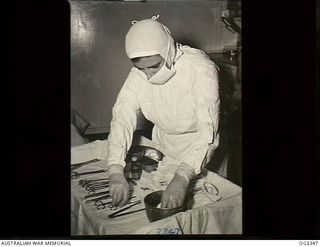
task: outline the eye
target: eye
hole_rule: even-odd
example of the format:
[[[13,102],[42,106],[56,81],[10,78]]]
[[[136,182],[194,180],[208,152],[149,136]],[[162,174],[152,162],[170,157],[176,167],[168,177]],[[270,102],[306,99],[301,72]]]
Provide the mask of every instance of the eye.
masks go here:
[[[158,68],[159,68],[162,63],[159,63],[155,65],[148,68],[155,68],[153,69]]]

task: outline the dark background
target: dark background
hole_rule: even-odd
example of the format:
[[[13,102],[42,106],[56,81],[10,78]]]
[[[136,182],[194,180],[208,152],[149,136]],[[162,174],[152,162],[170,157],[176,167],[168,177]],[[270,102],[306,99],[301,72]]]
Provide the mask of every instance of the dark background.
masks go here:
[[[238,239],[313,239],[319,237],[319,154],[318,149],[319,131],[316,120],[318,88],[315,78],[319,76],[315,62],[320,53],[316,48],[316,1],[309,1],[288,3],[267,1],[252,2],[242,1],[243,29],[243,190],[243,236],[232,236]],[[70,117],[70,25],[69,6],[67,1],[22,0],[14,2],[14,6],[8,9],[7,23],[13,23],[12,34],[5,35],[14,38],[14,49],[10,50],[10,60],[13,56],[13,71],[8,80],[4,80],[2,87],[3,96],[9,95],[9,100],[3,100],[2,107],[2,138],[5,148],[2,152],[1,170],[3,189],[1,196],[1,238],[51,238],[63,239],[70,237],[70,183],[69,179]],[[227,239],[231,236],[206,236],[207,239]],[[182,236],[191,239],[204,238],[204,236]],[[1,46],[4,53],[7,47]]]

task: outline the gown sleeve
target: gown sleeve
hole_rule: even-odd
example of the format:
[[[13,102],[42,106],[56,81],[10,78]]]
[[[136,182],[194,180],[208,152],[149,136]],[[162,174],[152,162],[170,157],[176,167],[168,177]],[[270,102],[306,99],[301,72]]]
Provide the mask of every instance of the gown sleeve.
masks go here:
[[[181,160],[182,166],[181,168],[186,168],[185,165],[194,170],[195,174],[199,174],[212,157],[214,150],[219,146],[219,136],[218,132],[219,116],[220,98],[219,100],[218,67],[211,61],[204,64],[199,63],[195,68],[196,72],[195,92],[196,96],[196,109],[198,125],[197,135],[195,141],[191,146],[187,156],[186,156]]]
[[[110,132],[108,137],[107,154],[106,162],[109,169],[109,173],[123,173],[123,169],[126,164],[125,162],[126,154],[130,147],[132,142],[134,132],[137,126],[137,119],[140,109],[137,98],[136,94],[132,85],[132,78],[129,73],[129,75],[118,95],[115,103],[112,110],[112,118],[110,126]]]

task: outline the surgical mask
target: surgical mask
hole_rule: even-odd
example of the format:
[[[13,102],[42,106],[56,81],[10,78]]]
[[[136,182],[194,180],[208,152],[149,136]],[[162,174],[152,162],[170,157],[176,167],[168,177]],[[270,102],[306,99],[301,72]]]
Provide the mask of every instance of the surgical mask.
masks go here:
[[[167,62],[165,62],[159,71],[151,77],[148,81],[153,84],[156,84],[161,85],[165,83],[175,75],[176,71],[172,65],[170,70],[168,67],[167,69],[166,63]]]
[[[162,85],[164,84],[175,75],[176,71],[172,63],[170,70],[166,65],[169,52],[170,43],[168,42],[167,53],[165,61],[162,66],[160,70],[149,79],[148,80],[149,82],[153,84]]]

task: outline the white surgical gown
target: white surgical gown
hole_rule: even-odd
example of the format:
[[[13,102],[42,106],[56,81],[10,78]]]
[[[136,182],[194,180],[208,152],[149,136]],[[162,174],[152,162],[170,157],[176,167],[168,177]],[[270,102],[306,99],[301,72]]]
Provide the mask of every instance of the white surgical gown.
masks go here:
[[[133,136],[137,123],[137,116],[141,110],[146,118],[154,124],[152,135],[152,140],[165,148],[175,154],[180,163],[185,163],[192,167],[196,174],[200,173],[204,166],[208,163],[219,143],[218,125],[219,119],[219,102],[218,69],[214,63],[201,51],[187,46],[178,45],[176,57],[174,66],[177,72],[169,81],[162,85],[155,85],[147,81],[145,75],[135,67],[132,68],[118,96],[115,104],[113,108],[113,115],[110,132],[108,139],[108,146],[107,165],[118,164],[125,166],[124,160],[127,152],[131,145]]]

